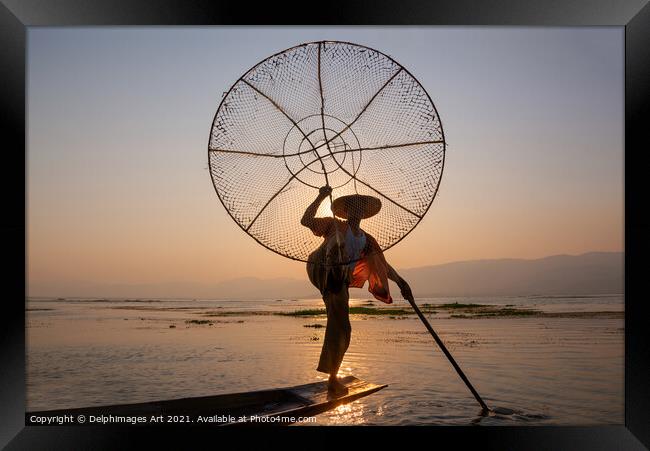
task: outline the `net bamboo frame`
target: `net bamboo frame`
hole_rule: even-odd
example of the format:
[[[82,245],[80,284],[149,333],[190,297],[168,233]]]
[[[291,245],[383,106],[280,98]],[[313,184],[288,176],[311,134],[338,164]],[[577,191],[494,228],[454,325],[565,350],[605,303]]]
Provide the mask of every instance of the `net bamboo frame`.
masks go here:
[[[428,93],[410,72],[386,54],[365,46],[341,41],[320,41],[301,44],[270,56],[254,66],[238,79],[224,95],[213,120],[208,146],[209,170],[218,198],[234,221],[257,242],[274,252],[294,260],[305,261],[324,241],[301,223],[304,211],[315,198],[321,186],[328,185],[334,190],[318,209],[317,217],[333,217],[330,206],[333,199],[354,193],[374,196],[381,200],[382,207],[378,214],[361,221],[361,228],[375,239],[382,251],[394,246],[413,230],[425,215],[437,194],[444,167],[446,144],[440,117]]]

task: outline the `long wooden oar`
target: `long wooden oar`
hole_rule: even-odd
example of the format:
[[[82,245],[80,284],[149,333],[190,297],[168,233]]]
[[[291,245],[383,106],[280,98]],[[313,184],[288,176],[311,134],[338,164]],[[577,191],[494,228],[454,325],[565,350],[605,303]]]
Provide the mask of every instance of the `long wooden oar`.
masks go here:
[[[483,413],[486,414],[490,410],[486,404],[472,385],[462,370],[456,362],[442,341],[436,333],[415,302],[413,298],[407,299],[425,326],[433,337],[456,371],[483,409]]]

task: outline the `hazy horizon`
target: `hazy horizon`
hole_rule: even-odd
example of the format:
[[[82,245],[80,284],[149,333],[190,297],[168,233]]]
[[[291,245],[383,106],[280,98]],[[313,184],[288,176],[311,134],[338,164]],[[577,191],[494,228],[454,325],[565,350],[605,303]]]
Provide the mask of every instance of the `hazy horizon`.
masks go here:
[[[286,259],[258,245],[234,223],[216,197],[207,168],[207,142],[212,120],[222,95],[240,75],[265,57],[302,42],[326,39],[352,41],[375,48],[392,56],[417,77],[439,110],[448,144],[445,167],[438,195],[426,216],[410,235],[385,253],[390,263],[398,269],[472,260],[510,258],[534,259],[559,254],[579,255],[589,252],[622,252],[624,240],[623,133],[623,29],[608,27],[572,28],[430,27],[344,27],[54,28],[41,27],[28,29],[27,274],[29,291],[46,285],[74,288],[87,284],[156,284],[181,281],[210,284],[241,277],[306,279],[304,263]]]
[[[418,298],[440,297],[472,297],[548,295],[599,295],[624,294],[623,278],[624,252],[589,252],[578,255],[558,254],[535,259],[486,259],[457,261],[409,268],[400,268],[400,272],[409,282]],[[243,276],[218,282],[177,281],[171,280],[153,284],[112,284],[94,285],[90,283],[76,285],[77,293],[63,292],[64,287],[53,285],[39,286],[33,283],[31,299],[45,298],[110,299],[176,299],[225,300],[291,298],[318,298],[318,292],[305,278],[288,276],[273,278],[261,278],[253,276]],[[352,299],[368,297],[367,286],[349,291]],[[399,288],[390,280],[391,291],[398,297]]]

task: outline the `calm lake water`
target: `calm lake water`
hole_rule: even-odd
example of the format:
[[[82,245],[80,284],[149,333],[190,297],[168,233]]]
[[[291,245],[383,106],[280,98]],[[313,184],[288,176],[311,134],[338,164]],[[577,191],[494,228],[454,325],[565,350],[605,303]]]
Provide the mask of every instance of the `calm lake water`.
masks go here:
[[[352,341],[340,371],[368,381],[390,385],[381,391],[317,417],[316,424],[423,425],[581,425],[624,424],[624,304],[622,295],[567,297],[507,297],[418,299],[418,303],[471,303],[532,308],[555,315],[517,317],[453,318],[443,312],[426,315],[480,394],[490,406],[512,409],[517,413],[480,418],[476,402],[416,316],[352,315]],[[27,410],[42,410],[137,402],[283,387],[324,380],[326,376],[315,371],[325,329],[304,326],[325,323],[325,317],[286,317],[269,313],[323,307],[321,299],[242,301],[160,300],[61,300],[33,299],[27,302]],[[390,307],[374,301],[374,308],[410,308],[405,301],[398,301]],[[352,306],[366,305],[367,298],[350,300]],[[186,322],[209,319],[213,325]],[[205,316],[226,311],[234,313],[227,316]]]

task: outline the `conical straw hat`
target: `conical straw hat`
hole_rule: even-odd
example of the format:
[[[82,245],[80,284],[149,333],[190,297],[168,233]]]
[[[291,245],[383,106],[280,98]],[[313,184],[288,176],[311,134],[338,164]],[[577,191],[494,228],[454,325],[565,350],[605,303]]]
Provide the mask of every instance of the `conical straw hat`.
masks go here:
[[[334,200],[331,207],[332,212],[337,216],[344,219],[347,219],[351,211],[356,210],[362,212],[359,216],[363,219],[365,219],[375,215],[380,211],[382,205],[380,199],[372,196],[355,194],[340,197]]]

